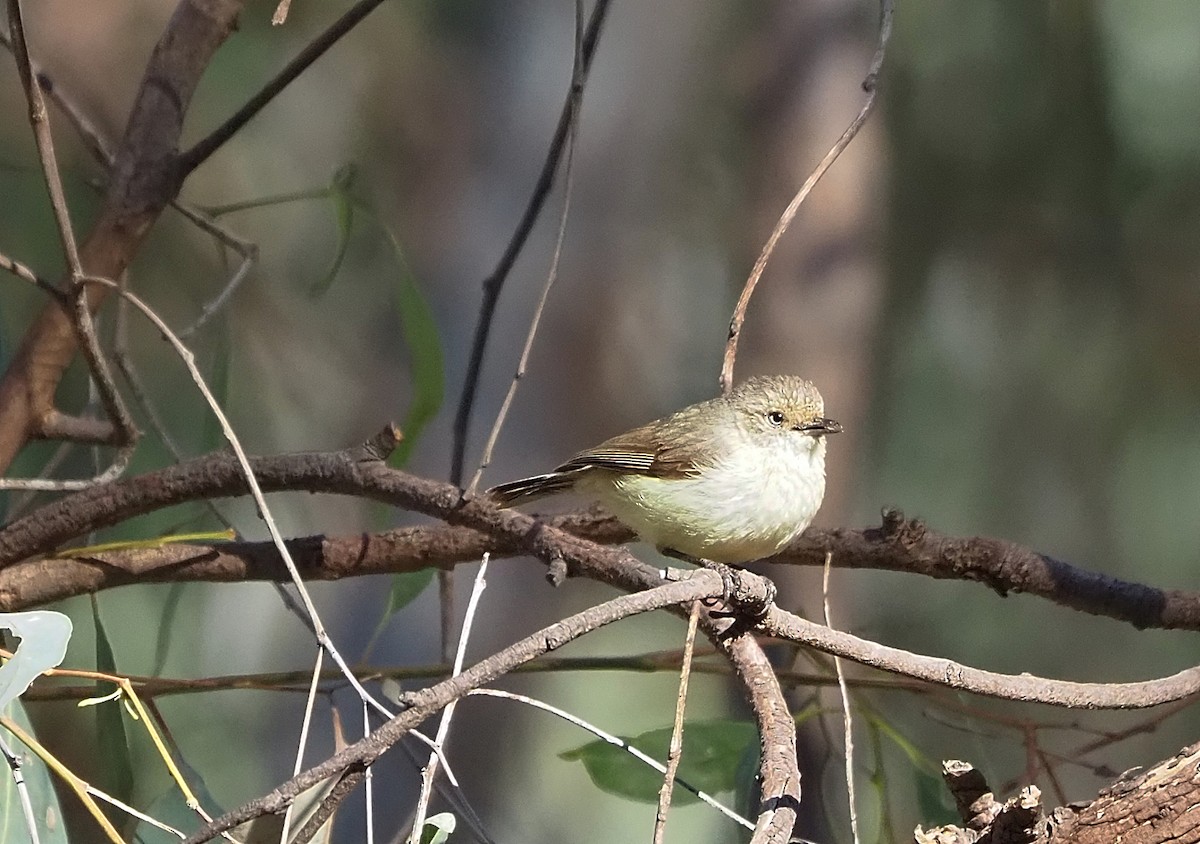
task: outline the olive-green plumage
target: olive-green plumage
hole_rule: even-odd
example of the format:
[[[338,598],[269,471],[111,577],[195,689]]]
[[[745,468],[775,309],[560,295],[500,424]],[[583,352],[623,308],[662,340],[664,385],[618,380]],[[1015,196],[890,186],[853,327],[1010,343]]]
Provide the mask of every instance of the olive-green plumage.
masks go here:
[[[487,494],[503,507],[571,489],[596,498],[644,540],[667,552],[720,563],[743,563],[775,553],[806,528],[819,507],[824,493],[825,435],[841,431],[840,424],[823,416],[823,398],[810,382],[792,375],[751,378],[729,393],[692,406],[608,440],[578,454],[549,473],[498,485]]]

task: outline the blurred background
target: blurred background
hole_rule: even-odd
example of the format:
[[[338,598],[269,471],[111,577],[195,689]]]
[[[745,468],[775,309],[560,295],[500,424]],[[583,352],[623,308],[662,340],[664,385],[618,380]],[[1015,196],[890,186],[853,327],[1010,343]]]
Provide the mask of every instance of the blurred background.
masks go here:
[[[1165,588],[1195,589],[1200,528],[1200,284],[1200,6],[1187,2],[907,2],[898,5],[876,114],[803,206],[750,304],[737,375],[790,371],[814,379],[847,432],[830,442],[829,491],[818,525],[867,527],[892,505],[948,534],[1001,536],[1092,570]],[[570,79],[574,4],[541,0],[495,3],[426,0],[384,4],[220,150],[183,188],[186,202],[206,207],[322,189],[348,164],[373,219],[359,213],[328,293],[309,296],[336,263],[340,221],[329,199],[278,202],[221,217],[262,256],[224,312],[191,338],[249,451],[331,450],[359,442],[411,409],[415,352],[404,336],[395,291],[404,275],[387,232],[432,309],[444,358],[444,404],[414,446],[408,467],[431,478],[449,478],[452,424],[485,279],[510,240],[543,161]],[[584,98],[563,258],[531,360],[484,484],[538,472],[600,439],[715,393],[730,310],[761,245],[792,194],[864,103],[861,84],[877,40],[877,6],[856,0],[659,2],[613,4]],[[923,762],[969,758],[1000,788],[1020,782],[1032,765],[1049,803],[1090,798],[1112,773],[1157,760],[1196,739],[1195,715],[1088,714],[877,689],[860,691],[860,807],[866,840],[905,840],[916,823],[944,820]],[[886,643],[994,670],[1100,682],[1145,679],[1188,667],[1197,651],[1189,634],[1142,630],[980,587],[885,573],[834,571],[830,593],[835,625]],[[448,754],[496,841],[609,842],[648,837],[654,809],[598,792],[580,765],[557,756],[591,737],[545,714],[487,698],[460,707]],[[314,653],[306,632],[266,585],[125,588],[98,597],[120,670],[191,677],[309,668]],[[174,6],[162,0],[45,0],[27,9],[32,54],[109,138],[119,137],[146,59]],[[290,774],[303,698],[276,692],[229,691],[160,700],[183,757],[225,809],[262,793]],[[283,28],[269,26],[273,3],[251,2],[199,88],[184,136],[195,141],[237,108],[347,5],[299,2]],[[0,61],[0,251],[52,278],[63,266],[13,64]],[[518,359],[537,295],[548,273],[563,195],[560,183],[501,298],[467,447],[471,472]],[[176,327],[190,324],[230,271],[211,241],[177,214],[165,214],[133,268],[130,283]],[[663,673],[553,673],[505,681],[623,735],[670,724],[677,676]],[[515,559],[494,564],[470,651],[475,659],[612,592],[593,583],[547,587],[540,564]],[[797,712],[816,699],[830,712],[803,725],[805,837],[848,841],[836,698],[803,686],[794,691]],[[190,456],[217,447],[200,398],[155,332],[133,322],[130,349],[172,436]],[[318,604],[344,654],[359,657],[385,609],[387,577],[315,586]],[[350,533],[418,521],[357,502],[305,495],[272,500],[289,534]],[[370,656],[376,665],[429,665],[439,658],[435,588],[392,619]],[[565,650],[568,655],[624,655],[681,647],[682,622],[656,615],[603,631]],[[42,734],[78,769],[104,783],[102,753],[85,738],[93,717],[65,703],[36,707]],[[77,228],[87,230],[102,175],[62,119],[54,124]],[[403,824],[418,777],[395,752],[379,766],[380,836]],[[12,278],[0,290],[0,363],[10,356],[42,298]],[[740,834],[708,809],[688,806],[671,815],[669,841],[728,841]],[[693,682],[692,717],[746,716],[728,681],[703,675]],[[201,508],[176,508],[98,538],[141,537],[211,525]],[[772,570],[786,605],[820,617],[820,572]],[[68,665],[94,664],[90,605],[80,598],[66,603],[78,626]],[[1155,729],[1109,748],[1079,755],[1088,740],[1151,721]],[[218,502],[247,537],[265,534],[245,502]],[[167,787],[148,761],[133,790],[149,806]],[[361,800],[343,810],[336,840],[361,840]],[[59,393],[65,409],[84,406],[86,381],[77,370]],[[169,463],[168,451],[148,435],[134,471]],[[54,448],[29,447],[13,474],[36,475]],[[79,448],[57,472],[88,475],[92,455]],[[327,707],[310,763],[332,748]],[[817,671],[810,658],[777,649],[781,664]],[[345,721],[357,724],[351,697],[337,693]],[[459,568],[460,608],[474,567]]]

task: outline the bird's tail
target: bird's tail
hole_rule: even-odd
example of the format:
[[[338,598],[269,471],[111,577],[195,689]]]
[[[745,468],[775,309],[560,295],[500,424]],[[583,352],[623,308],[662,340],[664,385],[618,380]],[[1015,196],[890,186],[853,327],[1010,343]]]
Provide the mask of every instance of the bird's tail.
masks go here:
[[[559,492],[571,489],[574,485],[578,472],[552,472],[497,485],[487,491],[487,496],[500,507],[509,507],[515,504],[538,499]]]

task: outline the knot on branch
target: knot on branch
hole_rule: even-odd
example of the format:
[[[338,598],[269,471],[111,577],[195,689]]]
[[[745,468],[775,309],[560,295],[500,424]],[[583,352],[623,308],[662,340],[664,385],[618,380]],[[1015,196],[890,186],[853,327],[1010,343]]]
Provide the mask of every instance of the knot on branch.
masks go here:
[[[404,436],[400,428],[393,423],[388,423],[382,430],[365,442],[350,450],[350,457],[356,462],[381,462],[387,459],[403,440]]]
[[[950,825],[927,830],[917,827],[914,836],[916,844],[1020,844],[1032,844],[1037,838],[1036,828],[1043,817],[1040,789],[1035,786],[1029,785],[1017,795],[1002,804],[996,800],[983,775],[969,763],[955,760],[943,762],[943,778],[954,799],[960,816],[966,828]]]
[[[925,540],[927,532],[925,524],[919,519],[906,519],[903,512],[897,508],[885,508],[881,515],[881,527],[876,530],[869,530],[864,532],[869,538],[895,544],[907,550],[919,545]]]

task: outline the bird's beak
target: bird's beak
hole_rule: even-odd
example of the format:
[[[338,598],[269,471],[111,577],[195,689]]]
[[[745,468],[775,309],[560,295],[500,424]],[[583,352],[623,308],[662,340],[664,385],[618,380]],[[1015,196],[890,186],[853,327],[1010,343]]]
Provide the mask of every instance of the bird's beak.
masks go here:
[[[832,419],[822,417],[818,417],[812,421],[801,426],[799,430],[812,436],[820,436],[842,432],[843,428],[840,423]]]

